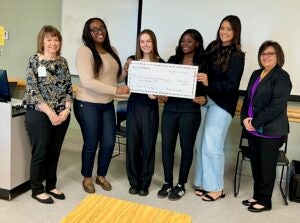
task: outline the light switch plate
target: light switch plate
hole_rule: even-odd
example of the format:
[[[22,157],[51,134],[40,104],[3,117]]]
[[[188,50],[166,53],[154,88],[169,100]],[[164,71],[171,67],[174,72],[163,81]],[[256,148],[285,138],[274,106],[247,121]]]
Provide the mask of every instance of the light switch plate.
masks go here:
[[[8,35],[8,31],[4,31],[4,39],[7,40],[8,40],[9,36]]]

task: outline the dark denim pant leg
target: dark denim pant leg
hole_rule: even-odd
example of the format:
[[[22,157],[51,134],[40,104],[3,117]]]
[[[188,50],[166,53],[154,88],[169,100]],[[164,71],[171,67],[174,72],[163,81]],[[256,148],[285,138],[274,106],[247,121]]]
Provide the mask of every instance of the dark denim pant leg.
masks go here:
[[[113,102],[106,104],[84,102],[79,100],[74,100],[74,110],[75,116],[81,128],[84,143],[82,153],[82,167],[81,172],[84,177],[91,177],[93,169],[94,161],[96,152],[99,145],[100,149],[98,156],[98,163],[97,174],[101,176],[105,176],[110,162],[113,150],[114,149],[116,125],[115,120],[115,114]]]
[[[113,152],[115,144],[116,134],[116,122],[114,105],[111,101],[111,103],[106,104],[102,112],[101,126],[100,133],[100,149],[98,155],[98,162],[97,175],[105,177],[107,173],[109,167]]]

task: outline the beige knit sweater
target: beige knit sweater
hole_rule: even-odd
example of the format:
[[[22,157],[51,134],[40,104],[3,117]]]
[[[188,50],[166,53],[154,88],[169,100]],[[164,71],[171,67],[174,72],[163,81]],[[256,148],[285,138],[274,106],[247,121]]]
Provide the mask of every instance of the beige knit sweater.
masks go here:
[[[75,98],[79,100],[95,103],[108,103],[112,101],[116,92],[116,89],[118,81],[117,72],[118,74],[118,65],[114,58],[108,53],[100,54],[103,63],[99,73],[99,77],[96,79],[93,73],[93,67],[94,61],[91,50],[87,47],[83,45],[79,49],[77,53],[76,65],[80,80],[76,94]],[[124,77],[120,77],[121,80]]]

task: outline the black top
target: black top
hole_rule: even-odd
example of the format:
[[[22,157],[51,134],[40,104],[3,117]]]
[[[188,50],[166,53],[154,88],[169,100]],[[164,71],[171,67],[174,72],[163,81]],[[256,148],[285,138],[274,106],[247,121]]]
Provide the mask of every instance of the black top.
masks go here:
[[[275,67],[271,72],[264,77],[257,87],[255,94],[254,94],[252,103],[253,109],[253,117],[252,124],[255,129],[262,128],[262,134],[270,136],[282,136],[286,135],[289,131],[289,126],[287,114],[287,106],[288,98],[290,94],[292,88],[292,84],[290,80],[289,74],[280,67]],[[254,83],[260,75],[263,70],[264,69],[260,69],[253,72],[249,81],[247,89],[247,93],[244,99],[242,108],[241,113],[241,123],[243,123],[243,120],[248,117],[248,108],[249,102],[251,95],[251,89]]]
[[[206,49],[206,61],[208,68],[208,87],[207,94],[218,106],[222,108],[226,111],[233,117],[235,113],[236,108],[239,95],[239,87],[244,68],[245,58],[244,53],[236,49],[232,46],[224,47],[222,46],[213,51],[212,50],[212,42]],[[215,64],[215,59],[217,54],[221,52],[226,52],[226,48],[231,47],[231,55],[229,58],[227,69],[224,72],[222,67]]]
[[[195,112],[200,113],[200,105],[197,103],[193,102],[193,100],[191,99],[172,97],[168,97],[168,101],[165,103],[164,108],[165,111],[180,112]],[[205,96],[206,94],[206,88],[201,82],[197,82],[196,91],[196,96]],[[207,70],[204,61],[195,62],[194,60],[194,65],[198,66],[198,72],[206,72]],[[168,63],[177,64],[181,64],[181,63],[177,61],[175,55],[169,58]]]

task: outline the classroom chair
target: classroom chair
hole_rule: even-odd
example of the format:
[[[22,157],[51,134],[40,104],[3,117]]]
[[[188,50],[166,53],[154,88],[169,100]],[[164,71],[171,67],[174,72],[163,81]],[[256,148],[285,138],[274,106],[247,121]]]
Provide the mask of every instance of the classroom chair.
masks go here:
[[[250,161],[250,149],[248,143],[248,135],[249,133],[243,127],[241,134],[239,146],[239,152],[238,150],[236,165],[234,179],[234,194],[235,198],[238,195],[240,187],[241,173],[242,173],[243,161]],[[281,194],[283,198],[285,204],[288,205],[287,199],[288,191],[288,181],[289,165],[289,161],[286,155],[287,150],[288,136],[284,136],[284,142],[279,151],[277,162],[277,166],[281,167],[281,173],[279,185]],[[285,184],[285,190],[283,190],[282,184],[284,173],[285,166],[286,167]]]

